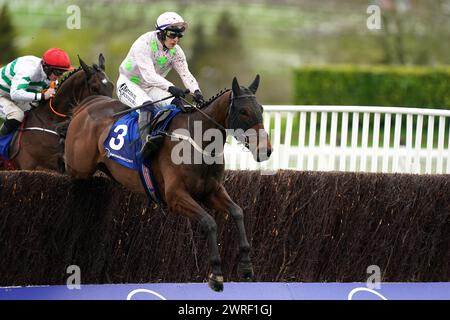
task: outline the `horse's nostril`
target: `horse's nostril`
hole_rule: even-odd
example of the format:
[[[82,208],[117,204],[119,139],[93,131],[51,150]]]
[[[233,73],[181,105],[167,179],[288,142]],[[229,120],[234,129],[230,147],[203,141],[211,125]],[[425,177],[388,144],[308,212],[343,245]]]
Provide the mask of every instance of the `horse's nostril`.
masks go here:
[[[268,148],[266,152],[268,157],[270,157],[271,153],[272,153],[272,149],[270,148]]]

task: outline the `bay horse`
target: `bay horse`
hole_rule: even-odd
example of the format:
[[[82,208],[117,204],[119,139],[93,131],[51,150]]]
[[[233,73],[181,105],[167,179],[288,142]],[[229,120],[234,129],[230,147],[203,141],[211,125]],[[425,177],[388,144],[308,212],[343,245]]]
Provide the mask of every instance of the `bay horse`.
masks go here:
[[[172,214],[180,214],[198,222],[207,235],[209,258],[212,271],[208,278],[208,284],[215,291],[223,291],[223,277],[217,241],[217,225],[214,219],[200,204],[223,214],[232,216],[237,226],[239,234],[239,273],[246,280],[250,280],[254,275],[253,268],[250,257],[250,245],[247,238],[243,220],[243,211],[230,197],[224,187],[224,161],[210,164],[203,162],[199,164],[186,163],[174,164],[172,151],[178,142],[166,137],[158,152],[152,156],[152,165],[157,186],[163,202]],[[110,114],[129,108],[117,100],[101,96],[88,99],[74,110],[74,115],[68,127],[65,143],[65,158],[66,172],[76,178],[87,178],[93,175],[98,167],[105,167],[111,177],[131,191],[145,193],[138,172],[120,165],[108,158],[103,144],[115,120]],[[240,141],[244,143],[252,153],[255,160],[262,161],[269,159],[272,149],[267,132],[264,130],[262,116],[263,109],[256,99],[255,94],[259,84],[259,74],[248,88],[239,85],[235,77],[232,83],[232,90],[225,91],[212,98],[198,109],[191,112],[177,114],[169,125],[167,133],[182,128],[189,131],[195,121],[201,121],[203,133],[209,129],[218,129],[222,134],[219,143],[223,147],[226,141],[228,129],[245,132],[259,132],[255,139],[249,139],[250,135],[243,133],[234,136]],[[223,160],[223,151],[218,157]],[[104,117],[99,116],[104,113]]]
[[[89,66],[79,57],[80,67],[68,74],[60,83],[57,87],[54,98],[39,103],[39,105],[28,112],[25,127],[19,129],[15,139],[11,142],[10,151],[10,161],[15,169],[24,170],[47,170],[64,171],[64,166],[62,162],[64,150],[64,144],[60,142],[60,138],[57,131],[60,124],[67,121],[68,115],[75,106],[86,97],[94,95],[103,95],[112,97],[113,89],[113,84],[108,79],[105,73],[105,60],[102,54],[99,54],[99,65]]]

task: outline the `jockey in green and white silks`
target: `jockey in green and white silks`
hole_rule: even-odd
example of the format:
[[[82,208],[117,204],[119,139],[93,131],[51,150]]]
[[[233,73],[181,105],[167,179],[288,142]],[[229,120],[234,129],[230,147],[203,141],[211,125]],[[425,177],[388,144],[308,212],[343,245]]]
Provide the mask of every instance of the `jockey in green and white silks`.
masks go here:
[[[165,12],[158,17],[156,24],[156,31],[147,32],[139,37],[133,44],[119,68],[119,78],[117,82],[117,95],[120,101],[130,107],[136,107],[162,99],[172,94],[176,98],[173,100],[169,99],[158,103],[155,107],[160,107],[171,103],[180,104],[179,98],[185,95],[184,90],[176,87],[169,81],[164,79],[173,67],[179,75],[185,87],[194,93],[194,99],[199,103],[203,102],[203,97],[197,81],[189,70],[185,55],[178,43],[183,36],[187,25],[181,16],[174,12]],[[139,115],[139,124],[143,146],[140,154],[145,158],[149,157],[152,151],[162,142],[163,136],[150,137],[147,124],[151,121],[151,113],[142,108]]]
[[[70,61],[67,53],[58,48],[51,48],[45,52],[42,59],[31,55],[20,57],[0,68],[0,113],[5,119],[5,121],[0,129],[0,137],[7,135],[19,127],[24,118],[24,111],[31,109],[30,103],[51,99],[55,92],[54,88],[49,88],[51,81],[55,81],[62,76],[65,71],[74,69],[70,65]]]

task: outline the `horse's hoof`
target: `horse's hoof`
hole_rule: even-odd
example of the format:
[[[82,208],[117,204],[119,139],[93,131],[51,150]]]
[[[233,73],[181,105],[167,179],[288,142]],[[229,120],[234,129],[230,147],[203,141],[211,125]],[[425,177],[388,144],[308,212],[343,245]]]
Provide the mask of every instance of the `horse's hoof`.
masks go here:
[[[248,263],[239,263],[238,267],[239,273],[244,280],[246,281],[250,281],[253,279],[254,275],[254,273],[252,265],[249,261]]]
[[[210,274],[208,282],[209,287],[214,291],[219,292],[223,291],[224,286],[223,285],[223,276],[219,276],[212,274]]]

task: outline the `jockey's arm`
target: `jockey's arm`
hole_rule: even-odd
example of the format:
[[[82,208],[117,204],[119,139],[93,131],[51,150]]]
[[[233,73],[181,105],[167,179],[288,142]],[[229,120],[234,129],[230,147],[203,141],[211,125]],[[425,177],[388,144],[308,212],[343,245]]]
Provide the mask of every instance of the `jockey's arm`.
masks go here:
[[[153,62],[148,52],[148,47],[145,41],[139,42],[135,52],[135,58],[139,69],[144,81],[151,87],[157,87],[163,90],[167,90],[170,86],[173,86],[173,84],[157,73],[154,67]]]
[[[30,92],[26,90],[30,87],[31,78],[26,75],[22,72],[17,72],[13,78],[11,82],[11,87],[10,94],[12,101],[18,101],[27,102],[40,101],[42,98],[42,93],[38,92]]]
[[[197,81],[190,71],[188,67],[188,66],[184,52],[180,49],[176,51],[178,56],[176,60],[175,58],[174,64],[174,68],[179,75],[185,87],[193,94],[196,90],[200,90],[199,85]]]

